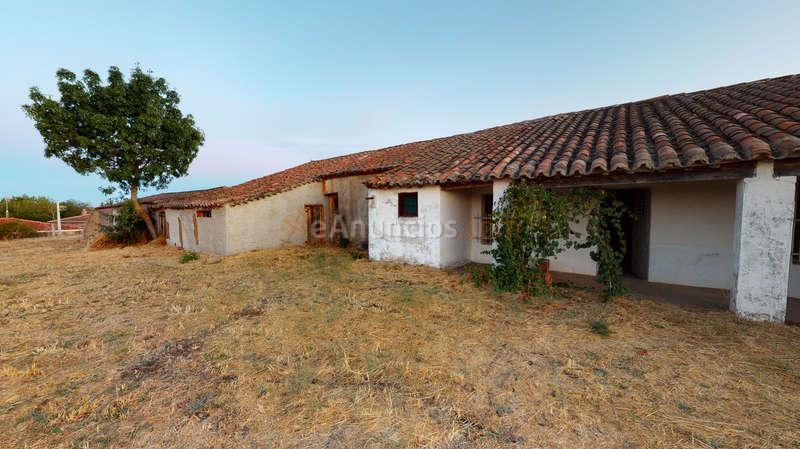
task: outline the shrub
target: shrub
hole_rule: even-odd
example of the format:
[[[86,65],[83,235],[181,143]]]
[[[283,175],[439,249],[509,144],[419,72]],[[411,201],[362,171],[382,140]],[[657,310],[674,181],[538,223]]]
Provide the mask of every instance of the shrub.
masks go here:
[[[367,252],[359,249],[351,249],[349,252],[353,260],[356,260],[363,259],[367,258]]]
[[[597,320],[590,322],[590,327],[593,332],[599,335],[604,336],[608,336],[611,332],[606,322],[602,320]]]
[[[102,230],[111,241],[115,243],[135,243],[141,241],[146,229],[144,221],[138,215],[134,209],[132,204],[129,200],[122,203],[118,211],[114,218],[114,223],[110,226],[103,226]]]
[[[551,289],[544,268],[548,260],[570,248],[581,249],[592,248],[590,256],[598,265],[598,280],[604,285],[603,298],[607,299],[625,293],[625,288],[621,281],[621,265],[625,252],[625,241],[621,223],[623,216],[630,215],[623,204],[605,191],[579,188],[562,190],[553,190],[543,186],[516,182],[509,186],[493,214],[495,225],[493,232],[495,247],[483,253],[491,255],[495,261],[490,271],[491,280],[496,288],[503,291],[525,291],[535,297],[550,293]],[[572,228],[584,218],[588,218],[587,235],[583,236]]]
[[[475,285],[477,287],[481,287],[487,285],[491,283],[490,267],[485,265],[475,264],[469,264],[464,266],[464,271],[469,278]]]
[[[491,254],[496,262],[492,267],[490,272],[494,285],[499,289],[505,291],[524,291],[539,293],[545,286],[543,275],[540,268],[549,259],[570,248],[577,247],[580,235],[572,229],[579,221],[591,204],[591,198],[582,191],[574,190],[556,192],[543,186],[520,183],[512,183],[500,200],[494,214],[494,220],[497,225],[494,231],[495,247],[486,253]]]
[[[19,222],[12,221],[10,222],[0,223],[0,240],[9,240],[13,239],[37,237],[40,235],[34,228]]]
[[[199,257],[197,253],[193,251],[186,251],[181,255],[180,262],[181,263],[187,263],[198,259],[198,257]]]

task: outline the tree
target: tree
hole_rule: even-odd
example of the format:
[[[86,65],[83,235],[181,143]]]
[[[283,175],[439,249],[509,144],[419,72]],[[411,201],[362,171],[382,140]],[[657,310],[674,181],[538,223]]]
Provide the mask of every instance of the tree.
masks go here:
[[[37,221],[48,221],[55,218],[55,204],[49,198],[42,196],[37,197],[28,195],[22,195],[9,198],[8,203],[9,216],[13,217]]]
[[[56,219],[56,202],[49,198],[42,196],[21,195],[8,198],[8,205],[9,215],[12,217],[38,221],[47,221]],[[61,217],[65,218],[80,215],[84,209],[90,207],[88,203],[72,199],[59,203],[62,206]],[[0,202],[0,216],[4,216],[5,208],[5,202]]]
[[[180,100],[178,93],[170,88],[165,80],[135,67],[126,81],[119,68],[111,66],[105,85],[98,74],[90,70],[84,70],[82,80],[66,69],[59,69],[56,74],[61,97],[58,101],[46,96],[36,87],[31,87],[29,96],[32,103],[23,106],[24,111],[33,120],[45,143],[45,157],[58,157],[81,174],[96,173],[115,185],[100,190],[111,195],[116,188],[128,194],[134,209],[145,223],[152,239],[157,235],[152,221],[138,201],[138,191],[143,188],[164,189],[173,178],[184,176],[204,141],[204,135],[196,126],[192,115],[184,115],[178,108]]]
[[[88,203],[72,199],[60,202],[62,209],[61,213],[61,217],[64,218],[81,215],[85,209],[90,207]]]

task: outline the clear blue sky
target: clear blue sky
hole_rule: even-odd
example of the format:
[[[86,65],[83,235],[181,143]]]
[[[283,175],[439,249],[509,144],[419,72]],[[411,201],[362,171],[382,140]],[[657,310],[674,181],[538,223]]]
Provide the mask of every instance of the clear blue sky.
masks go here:
[[[307,1],[289,5],[254,2],[160,2],[14,2],[4,6],[0,20],[0,55],[5,63],[0,91],[0,195],[41,194],[58,199],[76,198],[97,204],[103,197],[97,188],[106,184],[97,176],[80,176],[58,160],[44,158],[42,140],[21,109],[30,86],[40,86],[46,93],[55,94],[54,72],[61,66],[77,72],[87,68],[103,73],[111,64],[127,70],[136,63],[167,79],[182,96],[182,110],[193,114],[207,138],[187,177],[172,182],[171,190],[231,185],[312,159],[480,129],[550,114],[800,72],[800,1],[744,2],[573,2],[548,5],[531,2],[389,2],[340,3]]]

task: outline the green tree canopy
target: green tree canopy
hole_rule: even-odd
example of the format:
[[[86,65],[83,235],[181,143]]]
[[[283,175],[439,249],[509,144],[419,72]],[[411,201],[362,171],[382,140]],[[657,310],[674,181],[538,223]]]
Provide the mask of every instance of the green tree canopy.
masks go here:
[[[60,99],[56,100],[44,95],[37,87],[31,87],[29,96],[32,103],[23,106],[24,111],[33,120],[45,143],[45,156],[60,158],[81,174],[97,173],[114,185],[101,190],[110,195],[116,188],[129,195],[134,208],[146,223],[151,236],[155,238],[155,229],[151,219],[138,202],[138,191],[143,188],[164,189],[173,178],[186,175],[191,164],[204,140],[204,134],[196,127],[193,116],[183,114],[178,108],[180,100],[178,93],[170,88],[165,80],[143,71],[137,66],[131,72],[127,81],[118,67],[110,67],[105,84],[98,74],[90,70],[85,70],[81,79],[66,69],[57,70],[57,76]]]
[[[90,208],[90,206],[88,203],[72,199],[68,199],[68,200],[60,202],[61,209],[61,217],[64,218],[81,215],[84,210]]]
[[[48,221],[56,218],[56,202],[48,197],[42,196],[21,195],[8,198],[8,210],[11,217],[21,218],[30,220],[41,221]],[[61,217],[65,218],[80,215],[83,210],[90,207],[88,203],[72,199],[60,202],[62,208]],[[5,201],[0,201],[0,216],[5,216],[5,209],[6,205]]]
[[[8,210],[11,217],[21,218],[30,220],[41,221],[48,221],[55,218],[55,203],[48,198],[43,196],[36,196],[23,195],[8,198]],[[5,217],[5,202],[0,202],[0,214]]]

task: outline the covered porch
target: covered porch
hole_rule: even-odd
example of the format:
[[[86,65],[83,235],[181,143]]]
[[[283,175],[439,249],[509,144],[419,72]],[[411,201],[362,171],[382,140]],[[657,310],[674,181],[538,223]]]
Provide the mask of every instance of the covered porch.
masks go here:
[[[625,275],[623,279],[624,284],[630,288],[630,294],[642,298],[655,300],[676,305],[711,310],[728,310],[730,303],[730,291],[726,289],[688,286],[648,281],[631,275]],[[553,282],[570,286],[595,290],[599,291],[602,287],[598,284],[594,276],[553,271]],[[800,298],[788,297],[786,323],[800,325]]]

